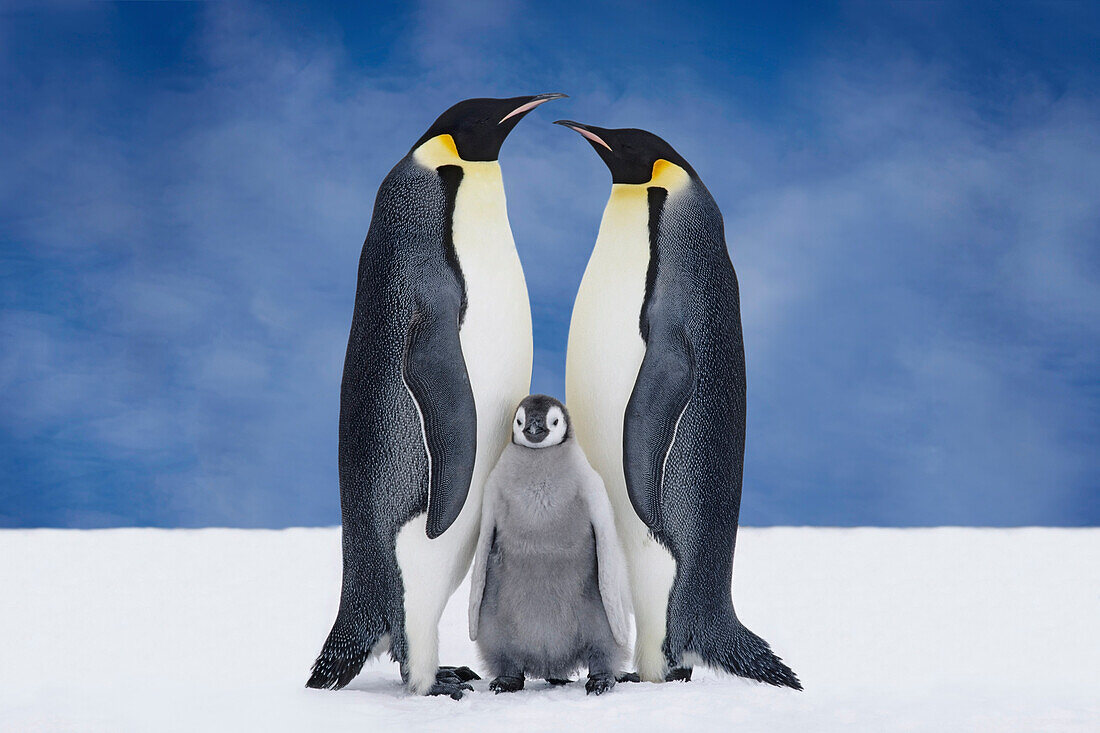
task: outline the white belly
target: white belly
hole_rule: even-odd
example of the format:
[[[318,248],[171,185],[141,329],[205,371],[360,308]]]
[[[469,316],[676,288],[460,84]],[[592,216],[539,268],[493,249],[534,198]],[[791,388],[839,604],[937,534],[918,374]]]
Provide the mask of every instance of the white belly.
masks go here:
[[[529,393],[533,354],[530,306],[525,280],[508,221],[502,180],[497,163],[467,164],[455,205],[454,242],[466,284],[468,303],[460,338],[477,408],[478,424],[478,446],[475,470],[476,498],[473,485],[470,493],[480,507],[481,483],[510,438],[510,421],[517,405]]]
[[[615,185],[601,223],[600,232],[575,301],[568,342],[566,380],[567,403],[579,441],[593,467],[603,478],[615,515],[618,530],[629,565],[636,626],[635,667],[645,681],[658,681],[664,678],[665,664],[661,647],[665,633],[665,608],[675,573],[675,559],[651,537],[629,501],[623,468],[623,418],[646,349],[638,328],[649,261],[648,203],[644,188]]]
[[[649,257],[648,208],[646,196],[631,189],[621,190],[616,186],[605,210],[596,244],[586,270],[574,305],[568,341],[566,379],[567,405],[572,416],[577,436],[589,460],[605,481],[620,525],[620,532],[633,528],[631,517],[641,526],[626,497],[622,463],[623,416],[646,348],[639,333],[639,317],[644,298]]]
[[[477,411],[477,454],[469,493],[459,518],[435,543],[450,535],[458,554],[466,559],[451,581],[456,586],[465,573],[475,545],[480,522],[483,484],[511,435],[510,425],[516,406],[529,393],[533,354],[530,306],[524,276],[508,221],[502,180],[496,163],[484,163],[485,169],[469,162],[457,194],[454,216],[453,240],[466,285],[468,301],[460,337]]]

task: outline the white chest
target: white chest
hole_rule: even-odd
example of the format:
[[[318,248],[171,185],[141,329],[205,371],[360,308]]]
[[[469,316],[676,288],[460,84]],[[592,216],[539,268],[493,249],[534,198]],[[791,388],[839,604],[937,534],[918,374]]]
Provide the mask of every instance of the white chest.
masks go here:
[[[648,204],[644,189],[616,186],[605,210],[598,237],[575,302],[569,335],[566,382],[567,403],[573,415],[581,443],[592,460],[612,466],[621,460],[622,418],[645,351],[639,328],[639,318],[644,298],[650,251],[648,225]]]
[[[481,476],[492,466],[507,440],[511,418],[516,406],[529,390],[533,356],[531,315],[525,280],[508,221],[504,188],[498,163],[463,163],[464,174],[457,192],[453,217],[453,241],[466,285],[467,305],[460,338],[478,415],[478,458],[473,493],[478,490]]]
[[[521,377],[529,382],[532,355],[530,306],[524,277],[507,217],[505,197],[499,166],[495,163],[466,163],[464,176],[458,190],[453,218],[453,240],[465,281],[468,301],[464,322],[460,333],[463,350],[480,409],[485,398]],[[508,404],[509,417],[514,405]]]
[[[453,241],[466,286],[467,304],[460,340],[478,411],[479,457],[483,440],[494,445],[505,440],[495,434],[508,426],[512,410],[529,389],[532,360],[532,334],[530,308],[524,277],[508,221],[505,194],[500,167],[496,161],[467,161],[460,158],[451,135],[440,135],[425,142],[414,152],[415,160],[426,168],[435,169],[445,165],[459,165],[463,172],[456,196],[452,224]]]

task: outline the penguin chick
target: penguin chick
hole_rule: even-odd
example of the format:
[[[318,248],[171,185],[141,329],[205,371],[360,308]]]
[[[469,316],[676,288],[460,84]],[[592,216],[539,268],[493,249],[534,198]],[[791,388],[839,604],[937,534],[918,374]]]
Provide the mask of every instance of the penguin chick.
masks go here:
[[[567,410],[557,399],[543,395],[530,395],[520,403],[512,423],[512,439],[487,479],[483,501],[482,519],[472,578],[469,612],[470,634],[494,677],[489,688],[498,693],[523,689],[525,675],[559,683],[583,666],[588,668],[587,692],[598,694],[611,690],[626,655],[629,633],[630,596],[625,559],[616,534],[612,510],[602,482],[575,439]]]

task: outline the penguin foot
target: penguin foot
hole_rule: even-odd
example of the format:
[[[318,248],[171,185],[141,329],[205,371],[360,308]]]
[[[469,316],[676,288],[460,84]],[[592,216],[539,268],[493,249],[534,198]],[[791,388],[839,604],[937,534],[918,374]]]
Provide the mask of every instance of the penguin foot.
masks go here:
[[[689,667],[674,667],[666,674],[665,679],[666,682],[675,681],[687,682],[691,681],[693,668]]]
[[[498,694],[505,692],[514,692],[523,689],[524,685],[524,678],[511,676],[498,676],[489,683],[489,689]]]
[[[599,674],[597,675],[590,675],[586,684],[586,694],[592,694],[599,695],[610,691],[614,686],[616,682],[614,675],[610,674]]]
[[[619,683],[640,683],[641,679],[638,673],[634,672],[626,672],[616,676],[616,681]]]
[[[464,691],[472,691],[473,689],[471,685],[462,682],[436,681],[429,690],[427,694],[430,696],[448,696],[455,700],[459,700],[463,697]]]
[[[453,666],[440,666],[436,674],[436,680],[442,682],[459,682],[463,683],[482,679],[478,674],[466,666],[457,667]]]
[[[570,684],[574,681],[570,679],[550,678],[546,678],[546,682],[547,682],[552,686],[562,686]]]

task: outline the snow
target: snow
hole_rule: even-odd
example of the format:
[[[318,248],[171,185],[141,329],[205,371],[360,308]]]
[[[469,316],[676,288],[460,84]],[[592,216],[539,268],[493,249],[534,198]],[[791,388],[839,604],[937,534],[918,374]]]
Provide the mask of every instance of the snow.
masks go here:
[[[463,701],[404,695],[395,665],[376,661],[342,692],[306,690],[303,685],[337,608],[340,576],[339,529],[274,530],[212,530],[1,531],[0,539],[0,729],[16,731],[429,730],[579,730],[596,723],[603,730],[996,730],[1099,730],[1100,719],[1100,529],[743,529],[739,536],[734,583],[738,614],[796,670],[807,689],[802,694],[703,672],[691,683],[618,685],[609,695],[586,698],[582,684],[552,689],[537,681],[516,695],[492,695],[483,679]],[[440,630],[442,663],[479,665],[465,629],[466,585],[451,599]]]

